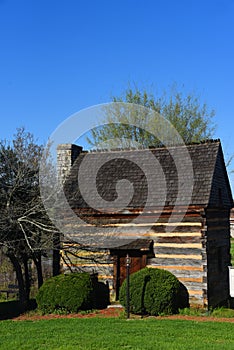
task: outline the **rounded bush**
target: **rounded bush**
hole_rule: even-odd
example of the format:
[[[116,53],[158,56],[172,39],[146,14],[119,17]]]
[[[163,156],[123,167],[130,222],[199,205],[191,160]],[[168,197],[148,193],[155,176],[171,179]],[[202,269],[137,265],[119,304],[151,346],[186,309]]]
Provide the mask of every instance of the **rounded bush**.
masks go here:
[[[46,313],[56,312],[60,311],[70,313],[74,313],[80,310],[87,310],[92,308],[92,298],[94,291],[94,289],[91,276],[87,273],[72,273],[67,275],[62,274],[51,278],[45,281],[40,288],[36,297],[37,304],[39,309]]]
[[[137,314],[146,314],[150,315],[171,314],[177,313],[181,303],[181,290],[182,292],[181,284],[177,278],[171,273],[165,270],[152,268],[145,268],[130,275],[130,312]],[[126,278],[120,289],[120,301],[123,306],[126,307]],[[185,305],[189,305],[186,301]]]

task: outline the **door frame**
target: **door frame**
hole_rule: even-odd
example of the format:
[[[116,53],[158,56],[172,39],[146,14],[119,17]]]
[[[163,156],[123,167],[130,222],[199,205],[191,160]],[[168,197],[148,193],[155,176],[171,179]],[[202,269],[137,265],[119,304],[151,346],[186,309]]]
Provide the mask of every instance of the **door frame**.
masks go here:
[[[127,255],[131,258],[130,267],[130,274],[138,271],[147,266],[147,259],[155,257],[153,248],[153,244],[154,244],[153,240],[146,240],[142,239],[137,241],[138,245],[130,243],[114,249],[110,249],[110,254],[113,259],[113,286],[115,293],[115,299],[118,300],[119,298],[119,292],[121,285],[123,281],[123,275],[125,274],[126,270],[121,271],[121,267],[122,268],[126,267],[126,259]],[[134,258],[138,267],[133,265],[131,270],[131,261],[133,264]],[[147,248],[146,246],[147,243]]]

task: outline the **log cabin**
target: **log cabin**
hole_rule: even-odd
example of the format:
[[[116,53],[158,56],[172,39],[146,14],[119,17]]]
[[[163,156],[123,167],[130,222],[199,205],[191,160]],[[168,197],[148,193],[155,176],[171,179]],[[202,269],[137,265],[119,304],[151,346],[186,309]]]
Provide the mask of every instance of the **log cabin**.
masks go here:
[[[118,301],[119,289],[126,275],[126,255],[130,256],[130,274],[146,267],[165,269],[174,274],[186,288],[188,292],[190,305],[209,308],[226,303],[229,298],[229,290],[228,267],[230,263],[230,211],[233,206],[233,200],[220,140],[211,140],[204,142],[183,146],[176,146],[137,150],[127,150],[84,152],[81,147],[71,144],[60,144],[57,149],[58,173],[63,185],[64,193],[71,209],[76,216],[83,219],[84,224],[73,222],[66,213],[61,213],[69,234],[63,240],[62,260],[63,270],[81,270],[98,273],[100,278],[109,284],[112,293]],[[125,207],[119,208],[116,199],[120,193],[123,197],[125,190],[118,194],[117,183],[124,179],[132,185],[133,192],[130,197],[127,190]],[[86,228],[91,226],[97,227],[100,236],[103,228],[108,229],[108,233],[103,233],[104,240],[92,238],[92,243],[81,239],[89,234]],[[80,187],[78,174],[85,159],[93,166],[82,167],[87,192],[91,199],[91,204],[84,197]],[[108,202],[108,210],[103,210],[103,200]],[[97,190],[93,191],[93,176]],[[96,174],[92,171],[96,166],[98,170]],[[100,206],[92,205],[100,200]]]

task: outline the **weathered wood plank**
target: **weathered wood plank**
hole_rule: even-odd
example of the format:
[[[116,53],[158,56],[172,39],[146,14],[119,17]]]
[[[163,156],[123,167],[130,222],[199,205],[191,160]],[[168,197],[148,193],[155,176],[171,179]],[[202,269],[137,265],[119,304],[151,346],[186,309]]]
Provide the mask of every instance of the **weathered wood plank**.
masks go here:
[[[92,262],[88,263],[88,262],[79,263],[81,262],[77,263],[71,263],[67,262],[67,265],[70,266],[85,267],[91,267],[89,268],[94,267],[112,267],[113,264],[95,264]]]
[[[169,254],[157,254],[157,258],[159,259],[161,258],[168,259],[172,258],[170,259],[187,259],[202,260],[202,256],[200,255],[191,255],[187,254],[185,255],[179,254],[175,255]]]
[[[107,279],[112,280],[113,278],[113,276],[111,275],[104,275],[100,274],[97,276],[101,279]]]
[[[188,290],[190,289],[199,291],[204,289],[205,291],[207,288],[207,283],[203,282],[198,282],[180,281],[185,285]]]
[[[188,292],[190,296],[199,296],[197,295],[203,296],[203,291],[201,290],[196,290],[188,289]]]
[[[158,246],[154,247],[154,252],[157,258],[158,255],[172,255],[170,256],[182,255],[187,256],[185,255],[192,256],[200,256],[203,250],[204,249],[192,248],[185,248],[179,247],[177,248],[168,246],[166,247],[165,247]]]
[[[162,267],[156,266],[153,267],[156,268],[160,268],[169,271],[177,277],[181,282],[185,282],[185,281],[190,282],[194,282],[207,283],[206,274],[204,271],[191,271],[180,269],[171,269],[166,266],[160,266]]]
[[[187,273],[191,271],[198,271],[200,273],[206,270],[204,268],[203,266],[195,266],[173,265],[169,266],[171,265],[147,265],[147,267],[157,268],[164,269],[164,268],[168,270],[175,271],[185,271],[185,273]]]
[[[200,222],[195,222],[197,221],[191,222],[188,221],[184,222],[159,222],[149,221],[151,222],[146,222],[136,223],[132,222],[120,223],[114,223],[102,224],[102,223],[97,226],[117,227],[152,227],[158,230],[161,227],[187,227],[200,227],[202,226]],[[93,226],[93,224],[85,224],[81,223],[83,224],[76,224],[76,226],[74,227],[78,228]],[[74,225],[72,226],[73,228],[74,226]]]
[[[208,239],[207,242],[207,248],[210,249],[214,248],[216,249],[220,247],[229,248],[230,242],[230,238],[223,238],[225,239],[214,240],[216,239],[212,240],[214,239]]]
[[[194,282],[203,283],[204,281],[203,277],[190,277],[192,276],[187,277],[175,276],[182,282]]]
[[[155,237],[155,240],[154,240],[156,244],[163,243],[167,243],[186,244],[195,244],[193,243],[201,244],[201,236],[199,235],[195,235],[197,236],[163,236]]]
[[[179,267],[182,263],[186,266],[196,267],[200,267],[206,265],[205,261],[202,261],[201,257],[199,256],[198,258],[196,255],[194,259],[190,257],[186,256],[183,256],[183,260],[181,262],[176,255],[176,257],[173,257],[169,255],[165,255],[163,256],[157,256],[156,258],[148,259],[148,263],[147,263],[149,267],[152,266],[164,266],[179,265]]]
[[[161,248],[162,247],[171,249],[172,248],[176,248],[181,250],[182,249],[199,249],[199,250],[203,248],[202,244],[200,243],[186,243],[182,242],[178,243],[166,242],[167,243],[163,242],[164,243],[155,242],[154,245],[155,249]]]
[[[211,232],[208,231],[207,240],[213,241],[215,240],[217,241],[224,240],[227,242],[225,243],[230,242],[230,230],[229,228],[225,230],[224,230],[219,233],[220,232],[215,230]]]
[[[165,269],[169,271],[173,274],[176,274],[177,277],[184,277],[199,278],[203,277],[204,278],[206,277],[206,273],[204,271],[190,270],[192,271],[180,269],[173,269],[166,267],[162,267],[162,269]]]
[[[149,236],[152,238],[158,239],[156,238],[168,238],[172,237],[173,238],[180,237],[184,237],[193,238],[191,237],[199,238],[203,235],[201,235],[201,231],[202,230],[198,229],[197,230],[189,232],[190,231],[184,232],[179,231],[167,232],[154,232],[149,230],[146,234],[142,235],[145,237]]]

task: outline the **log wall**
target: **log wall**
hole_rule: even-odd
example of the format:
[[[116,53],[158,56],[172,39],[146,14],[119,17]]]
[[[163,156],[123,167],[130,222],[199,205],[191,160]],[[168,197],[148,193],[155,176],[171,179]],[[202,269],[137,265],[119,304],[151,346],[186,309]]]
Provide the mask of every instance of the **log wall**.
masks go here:
[[[155,258],[149,259],[147,267],[161,268],[169,271],[175,275],[184,285],[187,289],[189,294],[189,299],[190,305],[196,305],[201,307],[205,307],[208,305],[207,294],[207,268],[206,245],[206,238],[204,229],[205,223],[203,216],[201,214],[201,210],[198,208],[190,208],[187,213],[182,222],[174,223],[175,229],[171,232],[166,232],[166,228],[168,228],[169,213],[165,212],[158,224],[159,231],[156,226],[154,228],[154,232],[149,232],[148,236],[154,240],[154,246]],[[175,220],[176,218],[175,212],[174,214]],[[180,213],[178,212],[178,218]]]
[[[145,216],[144,221],[138,224],[134,224],[135,230],[134,234],[128,232],[128,226],[131,221],[131,215],[105,216],[95,218],[99,222],[110,228],[120,226],[124,228],[123,232],[118,236],[118,239],[130,238],[134,240],[136,238],[145,238],[154,240],[154,249],[155,257],[147,260],[147,267],[166,269],[175,275],[184,285],[188,289],[190,305],[195,305],[201,307],[214,307],[219,304],[228,297],[228,270],[227,266],[230,265],[230,245],[229,210],[208,209],[205,213],[204,209],[197,207],[190,207],[181,222],[181,211],[178,209],[178,222],[177,215],[173,210],[173,222],[170,222],[171,213],[171,209],[165,209],[158,218],[157,209]],[[113,290],[115,282],[113,279],[113,258],[109,254],[109,249],[105,253],[78,251],[76,256],[64,257],[66,268],[91,272],[98,272],[100,280],[108,281],[111,290]],[[82,227],[78,228],[82,231]],[[94,215],[92,220],[95,220]]]

